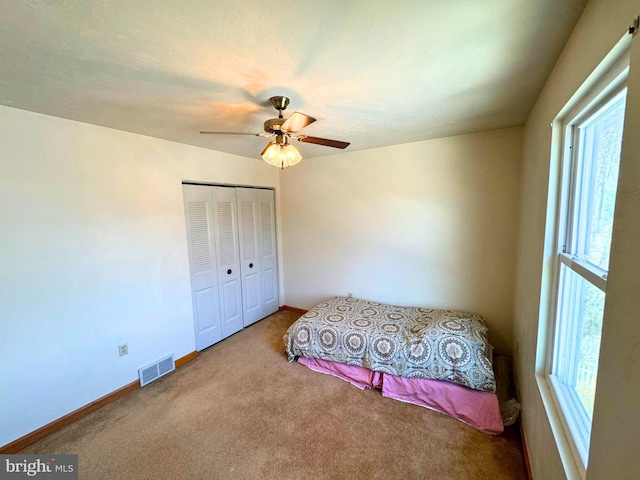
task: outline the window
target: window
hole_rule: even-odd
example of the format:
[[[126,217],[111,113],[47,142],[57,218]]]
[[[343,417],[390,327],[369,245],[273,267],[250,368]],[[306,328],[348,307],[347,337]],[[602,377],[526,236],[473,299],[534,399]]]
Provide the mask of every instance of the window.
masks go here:
[[[602,89],[588,105],[579,107],[567,116],[563,125],[564,157],[562,163],[563,178],[561,186],[555,277],[555,292],[551,315],[553,323],[551,347],[547,364],[547,380],[569,440],[582,465],[582,470],[586,469],[591,431],[606,288],[622,139],[626,93],[623,73],[615,82]]]

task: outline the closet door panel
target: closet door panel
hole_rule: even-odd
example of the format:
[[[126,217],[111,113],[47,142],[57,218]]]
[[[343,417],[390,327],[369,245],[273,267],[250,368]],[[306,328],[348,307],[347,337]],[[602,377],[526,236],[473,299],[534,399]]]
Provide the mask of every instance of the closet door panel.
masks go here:
[[[262,310],[263,316],[267,316],[279,310],[277,263],[276,231],[275,210],[274,190],[257,190],[257,198],[259,206],[260,218],[259,228],[260,240],[260,258],[262,277]]]
[[[242,315],[237,300],[238,296],[239,282],[236,280],[232,280],[222,284],[221,298],[222,300],[222,309],[225,314],[225,318],[232,322]],[[238,330],[235,330],[228,334],[234,333]]]
[[[218,303],[218,289],[213,220],[213,205],[210,187],[201,186],[183,185],[183,192],[184,196],[190,268],[190,273],[194,319],[196,349],[200,351],[221,340],[222,336],[220,314]]]
[[[239,231],[240,241],[240,255],[242,282],[244,326],[247,326],[265,317],[262,306],[262,285],[260,274],[261,270],[259,250],[259,244],[260,240],[258,231],[259,217],[257,194],[260,190],[248,188],[236,188],[238,204],[238,215],[240,219],[240,227]]]
[[[260,281],[259,274],[256,272],[248,275],[243,279],[245,287],[243,291],[243,298],[246,312],[261,312],[260,295]]]
[[[263,273],[264,306],[268,316],[278,310],[277,272],[275,268],[268,268],[263,271]]]
[[[219,315],[215,314],[214,312],[217,307],[216,296],[217,298],[217,292],[212,288],[204,288],[194,292],[195,298],[195,311],[197,330],[198,333],[202,334],[214,329],[219,330]]]
[[[238,251],[239,246],[238,239],[238,229],[235,188],[227,187],[211,187],[214,204],[214,217],[216,248],[218,267],[219,297],[222,333],[222,339],[238,331],[243,328],[242,303],[242,292],[240,272],[240,265]]]

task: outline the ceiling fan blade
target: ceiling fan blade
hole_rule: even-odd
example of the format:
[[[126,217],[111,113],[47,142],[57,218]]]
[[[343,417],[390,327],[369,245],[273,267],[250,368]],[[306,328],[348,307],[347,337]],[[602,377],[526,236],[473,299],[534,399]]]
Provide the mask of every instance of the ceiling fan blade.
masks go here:
[[[351,144],[349,142],[345,142],[315,137],[300,135],[297,139],[302,142],[315,144],[337,148],[344,149]]]
[[[292,113],[281,126],[282,130],[292,133],[296,133],[312,123],[316,121],[316,119],[307,115],[297,112]]]
[[[272,136],[272,134],[264,133],[256,133],[234,132],[226,132],[204,131],[200,131],[200,134],[212,134],[233,135],[238,135],[255,136],[268,137]]]
[[[276,140],[272,140],[272,141],[268,143],[260,154],[260,156],[264,155],[264,154],[270,146],[276,143]]]

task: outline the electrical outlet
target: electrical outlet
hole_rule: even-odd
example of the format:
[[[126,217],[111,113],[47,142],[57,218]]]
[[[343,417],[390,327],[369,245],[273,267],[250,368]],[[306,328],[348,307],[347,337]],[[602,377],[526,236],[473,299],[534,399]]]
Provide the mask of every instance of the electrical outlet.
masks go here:
[[[128,354],[128,345],[126,342],[125,344],[119,345],[118,348],[119,352],[119,356],[121,357]]]
[[[352,298],[352,293],[350,292],[348,292],[348,298]]]

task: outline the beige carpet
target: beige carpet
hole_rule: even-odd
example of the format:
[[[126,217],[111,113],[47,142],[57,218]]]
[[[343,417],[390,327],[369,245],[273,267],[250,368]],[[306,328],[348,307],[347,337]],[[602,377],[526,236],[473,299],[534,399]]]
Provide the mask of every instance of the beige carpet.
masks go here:
[[[115,402],[25,449],[22,453],[79,453],[80,478],[89,479],[464,479],[526,479],[517,429],[511,429],[502,436],[489,436],[444,415],[422,408],[382,397],[377,390],[362,391],[339,379],[311,371],[297,363],[289,364],[285,358],[282,335],[298,315],[283,310],[259,322],[203,352],[197,359],[167,376]]]

